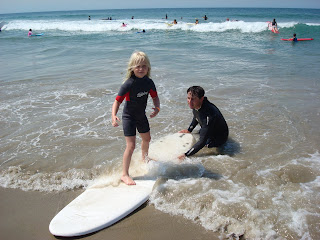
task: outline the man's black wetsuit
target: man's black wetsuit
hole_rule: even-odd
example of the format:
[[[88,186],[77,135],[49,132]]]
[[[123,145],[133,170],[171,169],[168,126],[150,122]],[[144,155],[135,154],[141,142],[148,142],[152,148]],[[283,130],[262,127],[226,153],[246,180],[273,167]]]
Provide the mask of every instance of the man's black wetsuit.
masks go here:
[[[229,133],[228,127],[226,122],[223,116],[220,111],[215,105],[208,101],[205,96],[201,108],[198,110],[193,109],[193,113],[194,117],[188,129],[191,133],[198,123],[199,123],[201,127],[200,132],[200,139],[190,150],[185,153],[186,157],[195,154],[207,144],[208,144],[208,147],[219,147],[227,141]]]
[[[148,120],[146,116],[145,111],[147,105],[148,93],[153,98],[157,97],[157,93],[156,88],[154,83],[151,79],[146,76],[143,78],[137,78],[135,75],[124,82],[120,89],[116,100],[121,103],[126,97],[126,102],[123,111],[122,119],[123,123],[124,135],[127,136],[136,136],[136,129],[138,129],[139,133],[145,133],[150,131],[149,124]]]

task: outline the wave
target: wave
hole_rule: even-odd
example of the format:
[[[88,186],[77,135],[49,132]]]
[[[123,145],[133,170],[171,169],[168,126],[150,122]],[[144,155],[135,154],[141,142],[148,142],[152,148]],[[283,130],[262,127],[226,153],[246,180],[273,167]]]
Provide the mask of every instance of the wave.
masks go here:
[[[129,20],[125,21],[121,20],[90,20],[92,21],[84,20],[75,20],[71,21],[59,20],[16,20],[9,22],[6,26],[6,31],[17,30],[28,31],[30,28],[37,32],[52,32],[57,31],[91,33],[98,33],[111,31],[122,32],[138,31],[144,29],[147,31],[156,30],[176,30],[200,32],[215,32],[238,31],[245,33],[259,33],[268,30],[268,26],[267,22],[255,22],[235,21],[221,22],[217,23],[213,22],[203,23],[197,24],[185,22],[180,22],[175,25],[170,24],[170,22],[163,20],[152,20],[142,19],[140,20]],[[294,22],[278,23],[278,28],[291,28],[302,23]],[[304,26],[320,26],[318,23],[308,23]],[[123,22],[125,22],[126,27],[122,27]]]
[[[92,171],[77,169],[79,170],[73,169],[69,170],[66,172],[44,173],[36,172],[26,172],[19,166],[12,166],[0,173],[0,186],[4,188],[9,188],[20,189],[26,191],[33,191],[50,192],[57,191],[70,190],[82,188],[85,188],[92,183],[92,176],[97,176],[98,169]]]
[[[320,23],[306,23],[307,26],[320,26]]]

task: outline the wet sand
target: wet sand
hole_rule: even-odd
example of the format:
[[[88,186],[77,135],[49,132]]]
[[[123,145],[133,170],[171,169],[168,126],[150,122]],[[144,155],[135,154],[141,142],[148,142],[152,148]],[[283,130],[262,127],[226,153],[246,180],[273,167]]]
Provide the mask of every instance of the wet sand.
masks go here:
[[[59,211],[82,192],[81,190],[58,193],[26,192],[21,190],[0,188],[0,213],[1,217],[0,230],[0,239],[5,240],[16,240],[20,239],[27,240],[68,239],[95,239],[136,240],[134,239],[145,240],[161,240],[165,239],[204,240],[213,240],[218,239],[217,234],[210,231],[206,231],[203,227],[179,216],[174,216],[158,211],[151,205],[145,204],[127,217],[115,224],[98,232],[78,238],[63,238],[53,236],[49,231],[48,227],[51,220]]]

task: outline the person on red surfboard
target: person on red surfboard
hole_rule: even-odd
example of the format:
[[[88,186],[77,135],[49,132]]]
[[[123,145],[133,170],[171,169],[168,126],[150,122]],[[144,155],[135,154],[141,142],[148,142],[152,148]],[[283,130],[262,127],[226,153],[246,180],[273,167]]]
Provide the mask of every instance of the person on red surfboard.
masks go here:
[[[272,31],[276,33],[278,32],[277,25],[277,23],[275,19],[273,19],[272,24]]]

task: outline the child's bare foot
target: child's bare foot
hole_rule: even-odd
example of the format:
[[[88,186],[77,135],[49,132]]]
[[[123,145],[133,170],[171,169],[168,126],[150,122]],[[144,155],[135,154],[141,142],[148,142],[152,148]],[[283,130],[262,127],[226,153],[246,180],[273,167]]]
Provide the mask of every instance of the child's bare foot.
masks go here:
[[[136,185],[136,184],[130,176],[126,175],[127,176],[122,176],[121,179],[125,184],[130,185]]]

